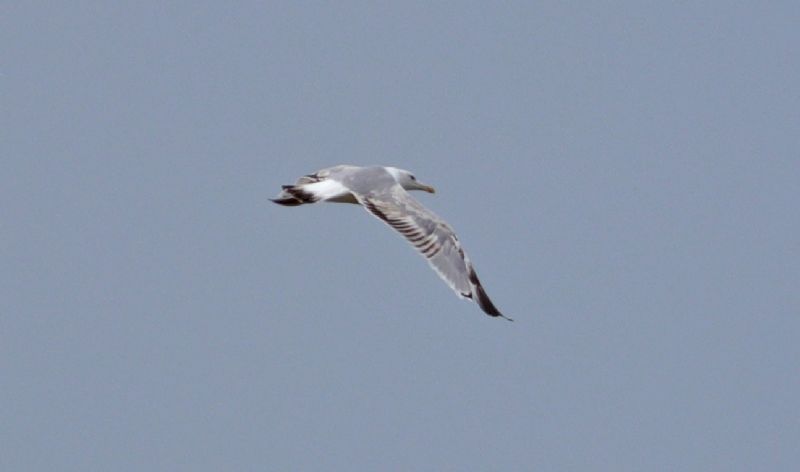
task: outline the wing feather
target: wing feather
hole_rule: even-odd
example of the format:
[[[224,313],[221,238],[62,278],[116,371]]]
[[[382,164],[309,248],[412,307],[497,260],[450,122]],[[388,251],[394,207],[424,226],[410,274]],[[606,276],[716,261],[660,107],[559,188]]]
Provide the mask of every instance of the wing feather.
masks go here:
[[[461,297],[475,300],[484,311],[491,316],[503,316],[490,300],[480,282],[469,258],[463,250],[454,230],[443,220],[416,200],[399,185],[395,184],[378,192],[372,192],[368,195],[356,195],[357,199],[365,209],[397,231],[414,246],[443,280]]]

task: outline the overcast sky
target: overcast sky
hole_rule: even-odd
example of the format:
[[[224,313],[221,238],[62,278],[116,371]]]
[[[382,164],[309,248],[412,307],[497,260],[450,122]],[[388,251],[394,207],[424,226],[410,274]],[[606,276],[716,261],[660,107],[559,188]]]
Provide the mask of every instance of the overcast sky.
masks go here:
[[[800,466],[800,6],[793,2],[412,2],[89,2],[10,2],[2,7],[0,34],[0,469],[11,471],[427,470],[796,471]],[[357,206],[326,204],[286,209],[267,200],[300,175],[341,163],[392,165],[408,169],[439,192],[416,196],[453,225],[495,304],[516,323],[486,317],[475,304],[459,300],[403,239]]]

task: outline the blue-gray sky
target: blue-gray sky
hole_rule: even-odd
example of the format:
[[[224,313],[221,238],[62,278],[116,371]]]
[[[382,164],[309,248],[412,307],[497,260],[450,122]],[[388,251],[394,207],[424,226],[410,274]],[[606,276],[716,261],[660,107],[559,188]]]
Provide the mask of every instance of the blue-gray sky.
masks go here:
[[[396,2],[390,5],[362,2],[12,2],[4,6],[0,31],[0,97],[2,104],[0,275],[0,470],[76,470],[553,470],[633,471],[652,470],[788,471],[800,468],[800,71],[798,2]],[[394,165],[409,169],[440,192],[418,198],[454,225],[493,300],[515,323],[490,318],[452,293],[402,239],[355,205],[280,208],[266,200],[297,176],[339,163]]]

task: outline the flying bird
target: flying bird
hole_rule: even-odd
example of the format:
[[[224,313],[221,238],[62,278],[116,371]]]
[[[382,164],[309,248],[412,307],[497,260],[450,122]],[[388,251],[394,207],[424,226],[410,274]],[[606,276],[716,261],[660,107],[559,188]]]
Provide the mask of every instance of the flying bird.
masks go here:
[[[444,221],[412,197],[407,191],[418,190],[434,193],[434,188],[419,182],[411,172],[393,167],[339,165],[300,177],[294,185],[283,185],[281,193],[271,201],[284,206],[295,206],[323,201],[358,204],[393,228],[409,241],[427,260],[431,266],[438,274],[460,297],[474,300],[486,314],[495,317],[502,317],[512,321],[497,309],[487,295],[469,259],[452,228]]]

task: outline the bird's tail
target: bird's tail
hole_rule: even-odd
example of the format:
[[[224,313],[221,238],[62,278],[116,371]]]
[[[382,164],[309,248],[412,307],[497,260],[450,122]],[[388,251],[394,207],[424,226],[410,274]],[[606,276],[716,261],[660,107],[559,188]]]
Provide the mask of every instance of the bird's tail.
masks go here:
[[[303,189],[303,185],[283,185],[281,193],[277,196],[270,200],[278,204],[286,206],[298,206],[298,205],[314,203],[319,200],[319,196]]]

